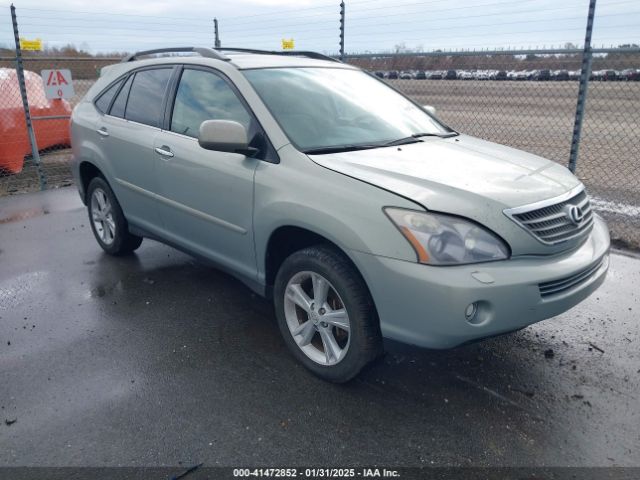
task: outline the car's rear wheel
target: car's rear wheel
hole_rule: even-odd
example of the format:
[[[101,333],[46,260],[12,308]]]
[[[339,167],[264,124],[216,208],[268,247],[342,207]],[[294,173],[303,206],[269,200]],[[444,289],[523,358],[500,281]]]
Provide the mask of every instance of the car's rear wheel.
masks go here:
[[[355,268],[341,252],[326,246],[314,246],[294,253],[284,261],[276,277],[274,289],[274,299],[279,327],[287,345],[298,360],[316,375],[334,382],[346,382],[359,373],[361,369],[381,352],[381,337],[376,311],[366,285]]]
[[[120,206],[108,183],[102,177],[97,177],[91,180],[87,190],[87,206],[92,230],[97,241],[103,250],[110,255],[124,255],[132,252],[138,248],[142,242],[142,237],[134,235],[129,232],[127,222]]]

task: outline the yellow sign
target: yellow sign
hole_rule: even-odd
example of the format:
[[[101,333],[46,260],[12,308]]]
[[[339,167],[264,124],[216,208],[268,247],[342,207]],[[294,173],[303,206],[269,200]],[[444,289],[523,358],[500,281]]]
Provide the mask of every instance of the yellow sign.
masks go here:
[[[29,40],[24,38],[20,38],[20,49],[27,51],[43,51],[43,46],[41,39]]]
[[[282,39],[282,49],[285,50],[293,50],[295,47],[294,43],[294,39],[290,39],[286,40],[287,39]]]

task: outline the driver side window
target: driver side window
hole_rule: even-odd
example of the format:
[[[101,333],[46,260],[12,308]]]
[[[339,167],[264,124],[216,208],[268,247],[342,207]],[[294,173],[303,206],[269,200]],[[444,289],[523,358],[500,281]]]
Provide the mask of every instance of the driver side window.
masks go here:
[[[240,122],[249,132],[252,118],[227,82],[219,76],[211,72],[193,69],[185,69],[182,74],[176,95],[171,121],[171,131],[192,137],[197,138],[201,123],[207,120],[231,120]]]

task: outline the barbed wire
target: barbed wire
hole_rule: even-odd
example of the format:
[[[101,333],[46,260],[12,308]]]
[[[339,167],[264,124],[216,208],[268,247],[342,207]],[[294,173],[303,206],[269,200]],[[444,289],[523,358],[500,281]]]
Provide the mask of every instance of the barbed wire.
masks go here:
[[[509,22],[502,22],[458,25],[429,28],[429,32],[440,30],[450,30],[465,29],[470,27],[479,28],[491,28],[500,26],[525,24],[542,22],[546,23],[573,20],[583,20],[583,17],[577,16],[572,17],[559,17],[551,19],[537,19],[521,20]],[[91,29],[92,32],[94,27],[79,26],[62,22],[55,24],[41,24],[21,23],[21,27],[63,27],[66,29],[82,30]],[[640,15],[640,11],[632,12],[600,15],[601,18],[622,17],[628,17],[631,15]],[[129,31],[129,30],[140,31],[140,27],[130,26],[117,26],[110,27],[110,31],[116,31],[120,30]],[[306,33],[310,31],[314,32],[331,30],[335,30],[335,26],[327,27],[315,28],[315,26],[310,26],[305,29]],[[182,29],[168,29],[164,28],[161,30],[148,29],[147,32],[162,32],[171,31],[182,32]],[[398,24],[413,23],[411,20],[406,22],[385,22],[385,26]],[[437,21],[424,21],[417,20],[423,25],[428,25],[437,24]],[[212,28],[210,25],[207,29],[194,32],[212,34]],[[227,32],[225,29],[225,33],[234,33],[233,31]],[[473,17],[467,15],[466,19]],[[190,29],[191,33],[195,30]]]

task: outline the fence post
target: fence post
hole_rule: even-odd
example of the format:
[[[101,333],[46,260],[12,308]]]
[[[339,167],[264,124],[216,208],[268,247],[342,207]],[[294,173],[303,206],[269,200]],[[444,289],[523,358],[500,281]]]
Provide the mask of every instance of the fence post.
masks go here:
[[[15,5],[10,6],[15,43],[16,63],[16,71],[22,100],[26,124],[33,160],[36,166],[38,176],[41,190],[45,190],[47,185],[46,178],[41,165],[41,161],[33,128],[27,95],[21,51]]]
[[[340,4],[340,44],[339,42],[340,48],[340,55],[339,57],[340,61],[344,61],[344,46],[345,24],[345,5],[344,0],[342,0]]]
[[[586,102],[589,79],[591,71],[592,56],[591,41],[596,4],[596,0],[590,0],[588,14],[580,78],[578,96],[569,162],[569,168],[571,172],[575,172],[576,168],[580,143],[581,132]]]
[[[220,48],[221,44],[219,36],[219,31],[218,22],[217,18],[214,18],[214,32],[215,36],[214,47],[216,48]]]

